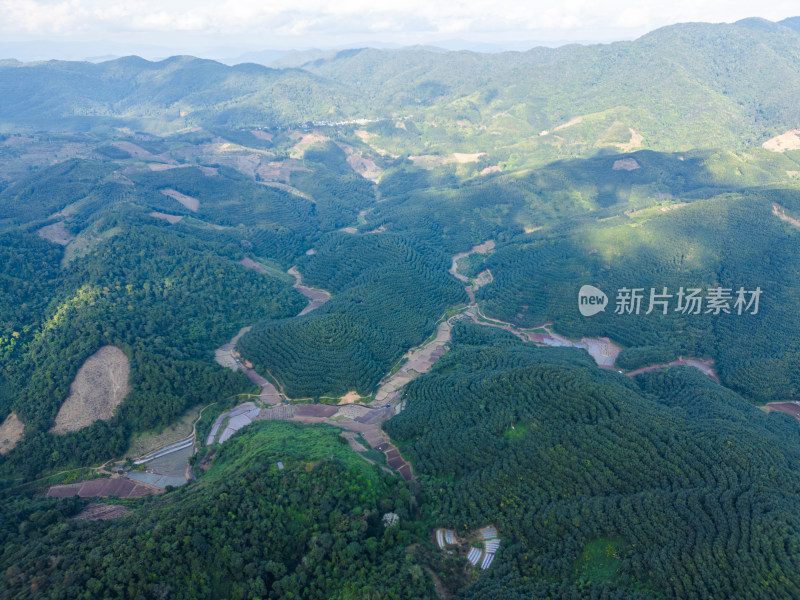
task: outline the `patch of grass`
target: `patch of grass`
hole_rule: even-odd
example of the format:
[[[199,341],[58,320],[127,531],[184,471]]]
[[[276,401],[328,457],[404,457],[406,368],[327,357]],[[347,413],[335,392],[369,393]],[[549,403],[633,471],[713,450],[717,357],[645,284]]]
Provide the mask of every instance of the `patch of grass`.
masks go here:
[[[376,464],[384,466],[388,466],[386,460],[385,454],[377,450],[368,447],[368,446],[365,442],[361,442],[369,449],[364,452],[359,453],[365,457],[375,462]]]
[[[245,468],[254,463],[266,461],[275,462],[282,461],[286,469],[303,468],[307,465],[326,460],[334,460],[342,464],[348,469],[362,471],[377,484],[379,480],[378,471],[359,457],[348,445],[340,440],[340,429],[324,424],[304,425],[278,421],[258,421],[240,431],[225,443],[206,476],[212,479],[230,474],[225,468],[234,462],[238,468]]]
[[[513,427],[514,428],[510,427],[503,433],[503,437],[508,441],[515,441],[520,439],[526,436],[529,432],[531,428],[530,425],[515,424]]]
[[[573,566],[573,580],[582,583],[610,583],[615,582],[619,579],[618,572],[621,562],[621,551],[624,547],[624,541],[620,538],[598,538],[588,542]]]
[[[256,263],[263,267],[269,275],[282,281],[292,283],[294,282],[294,277],[288,274],[277,261],[262,257],[258,257],[254,259]]]

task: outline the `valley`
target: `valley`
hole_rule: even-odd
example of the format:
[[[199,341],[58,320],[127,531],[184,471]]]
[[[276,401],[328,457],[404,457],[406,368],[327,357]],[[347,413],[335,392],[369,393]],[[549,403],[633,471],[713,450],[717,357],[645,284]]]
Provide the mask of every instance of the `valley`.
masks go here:
[[[490,253],[496,244],[492,239],[453,256],[450,274],[466,285],[465,290],[470,298],[470,304],[441,321],[433,335],[422,345],[407,352],[396,367],[383,379],[369,404],[339,402],[315,404],[305,399],[289,399],[267,379],[255,371],[235,350],[236,344],[252,327],[245,327],[229,342],[215,351],[216,362],[234,371],[242,371],[252,383],[260,386],[260,393],[254,397],[256,404],[249,401],[221,414],[216,420],[203,445],[222,444],[237,431],[258,420],[286,420],[304,423],[324,423],[360,435],[370,447],[385,454],[388,465],[407,481],[412,479],[412,468],[381,429],[381,424],[403,410],[403,391],[411,381],[428,372],[447,351],[452,340],[451,331],[454,324],[467,319],[476,324],[500,329],[541,347],[566,347],[587,350],[600,368],[614,369],[616,359],[621,349],[608,339],[583,338],[578,342],[573,342],[551,331],[548,324],[522,331],[511,324],[485,318],[470,292],[478,287],[475,281],[459,272],[459,261],[472,255]],[[199,444],[193,436],[156,450],[136,460],[135,465],[148,463],[148,473],[167,478],[173,486],[177,478],[160,473],[166,469],[150,462],[159,457],[175,454],[174,460],[185,462]],[[670,363],[644,367],[625,373],[630,377],[654,370],[680,365],[696,368],[719,383],[719,379],[708,361],[680,358]],[[309,298],[309,304],[298,316],[304,315],[318,307],[315,303],[322,297],[326,301],[331,297],[326,291],[302,286],[300,273],[293,266],[288,272],[296,278],[295,288]],[[139,480],[138,473],[134,472],[127,476]]]

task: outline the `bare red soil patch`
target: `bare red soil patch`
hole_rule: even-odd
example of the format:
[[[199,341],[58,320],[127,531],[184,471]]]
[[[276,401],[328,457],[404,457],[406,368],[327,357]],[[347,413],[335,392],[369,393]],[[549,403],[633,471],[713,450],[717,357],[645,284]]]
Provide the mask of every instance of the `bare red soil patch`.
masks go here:
[[[160,493],[157,488],[139,483],[123,477],[97,479],[70,484],[57,485],[50,487],[47,493],[47,497],[65,498],[77,495],[83,498],[94,497],[106,497],[114,495],[120,498],[141,497],[153,494]]]
[[[771,403],[767,404],[767,408],[768,408],[770,412],[773,411],[780,412],[792,415],[800,422],[800,404],[793,402],[784,402],[782,403]]]

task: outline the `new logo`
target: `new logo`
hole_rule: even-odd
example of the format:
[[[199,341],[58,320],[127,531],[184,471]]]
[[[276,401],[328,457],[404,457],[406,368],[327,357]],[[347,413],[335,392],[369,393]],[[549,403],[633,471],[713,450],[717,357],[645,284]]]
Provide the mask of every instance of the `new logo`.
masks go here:
[[[582,315],[586,317],[592,316],[605,310],[608,302],[608,298],[604,292],[596,287],[589,285],[584,285],[579,289],[578,300],[579,310]]]

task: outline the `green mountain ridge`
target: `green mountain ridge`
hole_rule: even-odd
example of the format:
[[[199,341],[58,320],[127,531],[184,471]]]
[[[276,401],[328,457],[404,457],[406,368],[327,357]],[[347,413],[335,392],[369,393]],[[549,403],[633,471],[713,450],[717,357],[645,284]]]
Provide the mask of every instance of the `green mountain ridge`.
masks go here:
[[[303,64],[301,69],[273,69],[249,63],[228,67],[214,61],[176,56],[154,64],[133,56],[97,64],[52,61],[26,64],[4,63],[0,68],[0,122],[5,130],[17,123],[29,127],[35,122],[62,129],[124,123],[149,130],[174,130],[193,125],[276,126],[302,122],[362,118],[389,118],[411,114],[422,121],[432,118],[447,126],[463,120],[476,127],[499,128],[501,138],[512,134],[534,136],[577,117],[609,111],[644,137],[643,147],[670,150],[692,147],[737,147],[756,143],[800,123],[800,110],[792,100],[800,90],[800,37],[791,27],[756,19],[724,24],[691,23],[664,27],[631,42],[488,54],[437,51],[421,48],[394,50],[359,49],[342,51]],[[510,123],[499,120],[507,112]]]

